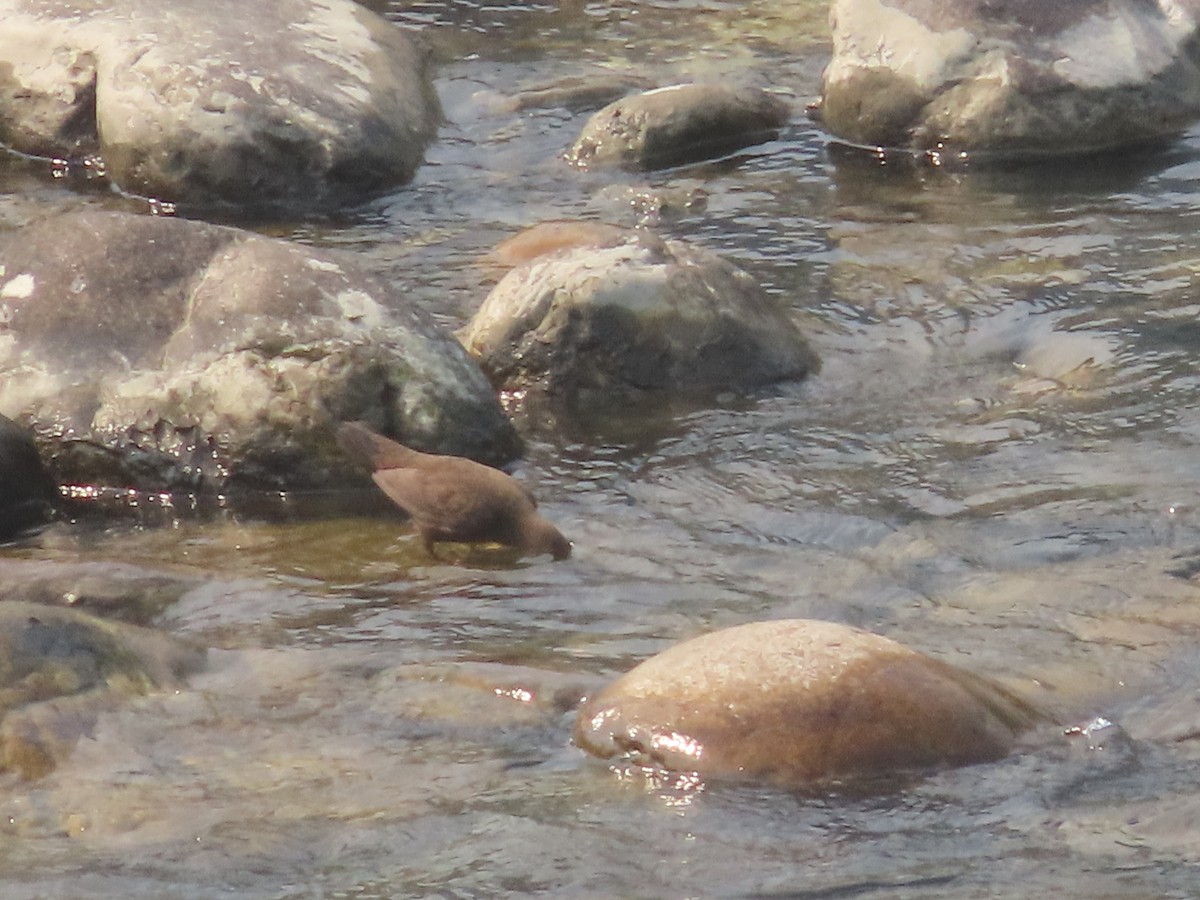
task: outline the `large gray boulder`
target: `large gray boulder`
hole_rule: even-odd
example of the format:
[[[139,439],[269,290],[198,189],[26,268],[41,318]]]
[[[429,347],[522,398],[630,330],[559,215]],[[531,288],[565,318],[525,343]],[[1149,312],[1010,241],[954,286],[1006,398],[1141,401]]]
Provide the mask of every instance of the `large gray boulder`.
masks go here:
[[[591,235],[571,233],[559,245],[564,249],[534,256],[531,261],[507,273],[459,335],[462,341],[496,383],[510,390],[535,392],[570,401],[616,399],[644,391],[684,395],[745,388],[801,377],[816,367],[818,361],[784,306],[766,295],[751,275],[711,251],[632,230],[622,240],[606,228]],[[554,243],[558,228],[542,239],[541,229],[531,229],[528,244]]]
[[[513,458],[520,445],[486,378],[457,342],[351,257],[314,250],[228,228],[174,219],[90,211],[53,217],[0,238],[0,411],[31,425],[50,448],[47,461],[58,480],[154,490],[227,490],[239,487],[275,489],[324,487],[363,479],[335,445],[332,427],[344,419],[363,419],[423,449],[498,462]]]
[[[839,624],[809,620],[780,620],[752,623],[704,635],[669,648],[624,675],[581,706],[575,729],[575,743],[594,755],[643,767],[713,777],[760,779],[794,786],[839,779],[876,777],[895,773],[997,760],[1010,752],[1019,734],[1049,719],[1018,696],[980,677],[931,658],[884,637]]]
[[[1200,38],[1197,25],[1198,0],[835,0],[832,6],[833,55],[823,77],[819,117],[831,134],[856,144],[926,151],[943,157],[962,152],[1021,156],[1093,152],[1153,141],[1179,133],[1200,116]]]
[[[352,201],[411,178],[437,128],[440,112],[423,53],[397,28],[351,0],[212,0],[201,5],[160,0],[0,0],[0,143],[30,155],[76,159],[98,154],[109,177],[125,191],[188,204],[256,209],[311,209]]]

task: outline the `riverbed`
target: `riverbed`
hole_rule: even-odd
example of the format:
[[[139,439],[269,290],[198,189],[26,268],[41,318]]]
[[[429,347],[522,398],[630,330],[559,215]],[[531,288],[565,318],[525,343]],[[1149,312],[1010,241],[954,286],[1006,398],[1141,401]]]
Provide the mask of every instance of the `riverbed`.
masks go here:
[[[5,897],[774,897],[1115,898],[1196,896],[1200,853],[1200,480],[1199,130],[1142,153],[1027,165],[931,167],[835,146],[804,116],[829,53],[824,2],[583,3],[377,3],[374,8],[431,43],[446,122],[413,183],[352,211],[310,221],[239,223],[265,233],[360,255],[450,329],[462,325],[496,282],[487,251],[522,228],[546,219],[580,219],[647,228],[718,252],[750,271],[801,325],[823,363],[807,380],[691,405],[661,403],[570,417],[516,412],[528,449],[517,471],[575,547],[561,564],[472,548],[431,561],[405,523],[364,498],[279,497],[259,510],[191,511],[156,500],[118,517],[84,516],[0,551],[0,561],[40,566],[48,582],[79,567],[153,597],[155,626],[211,648],[210,667],[181,690],[137,698],[105,715],[60,768],[37,782],[0,777],[0,893]],[[569,743],[578,699],[657,651],[698,633],[763,618],[825,618],[865,628],[1001,682],[1052,710],[1064,727],[1034,736],[1007,760],[864,788],[802,792],[656,776],[591,760]],[[577,171],[561,159],[589,114],[562,108],[512,109],[505,98],[562,77],[634,73],[655,83],[733,78],[778,92],[795,110],[779,138],[716,162],[650,174]],[[38,160],[0,159],[0,229],[79,205],[145,210],[144,202]]]

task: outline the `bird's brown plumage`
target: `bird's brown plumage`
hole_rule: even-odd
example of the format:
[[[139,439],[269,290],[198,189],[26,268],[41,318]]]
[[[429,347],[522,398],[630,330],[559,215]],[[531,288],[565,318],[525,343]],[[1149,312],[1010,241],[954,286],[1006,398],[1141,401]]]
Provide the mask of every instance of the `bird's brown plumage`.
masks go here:
[[[550,554],[556,561],[570,555],[571,545],[555,526],[538,513],[532,495],[516,480],[500,471],[464,458],[422,453],[373,432],[360,422],[341,424],[336,437],[344,450],[371,463],[374,480],[386,495],[410,515],[427,551],[436,558],[435,542],[493,542],[513,547],[528,555]]]

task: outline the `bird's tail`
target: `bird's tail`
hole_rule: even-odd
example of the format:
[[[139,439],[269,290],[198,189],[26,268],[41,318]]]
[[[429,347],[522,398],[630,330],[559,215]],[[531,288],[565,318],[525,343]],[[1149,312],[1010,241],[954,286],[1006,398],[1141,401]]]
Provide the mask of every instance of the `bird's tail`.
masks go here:
[[[337,439],[340,446],[348,453],[370,463],[375,469],[402,468],[412,465],[420,454],[416,451],[376,433],[361,422],[347,422],[338,427]]]

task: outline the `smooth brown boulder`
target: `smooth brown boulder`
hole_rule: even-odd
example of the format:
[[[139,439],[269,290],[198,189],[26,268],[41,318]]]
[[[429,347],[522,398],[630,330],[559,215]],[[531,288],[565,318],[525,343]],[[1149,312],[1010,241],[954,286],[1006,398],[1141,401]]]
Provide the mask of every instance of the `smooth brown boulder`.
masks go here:
[[[789,785],[877,776],[996,760],[1009,753],[1018,735],[1047,718],[1026,701],[983,678],[928,657],[884,637],[836,623],[808,620],[782,620],[752,623],[704,635],[675,646],[637,666],[582,706],[573,735],[578,746],[601,758],[622,758],[640,766],[711,776],[765,780]]]
[[[557,561],[569,557],[571,545],[554,526],[537,512],[535,499],[522,485],[506,473],[461,457],[422,453],[377,434],[361,423],[344,423],[339,429],[337,439],[346,452],[369,461],[374,469],[372,478],[385,494],[410,515],[428,553],[436,559],[436,542],[496,543],[518,549],[524,555],[535,556],[548,553]]]

